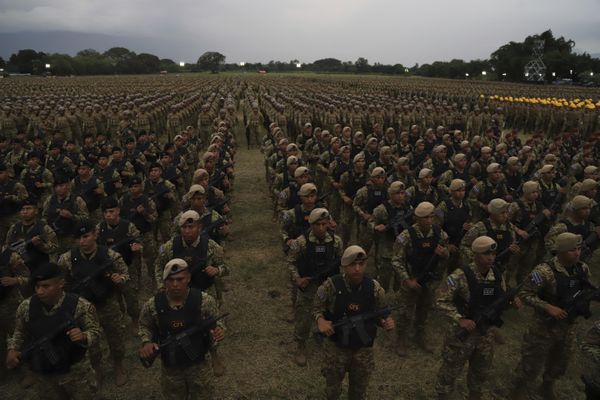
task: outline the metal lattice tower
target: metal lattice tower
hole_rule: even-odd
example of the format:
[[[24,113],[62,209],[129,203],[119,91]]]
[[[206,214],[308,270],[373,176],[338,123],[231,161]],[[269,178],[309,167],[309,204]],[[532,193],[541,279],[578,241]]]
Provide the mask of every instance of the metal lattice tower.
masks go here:
[[[534,42],[531,60],[525,65],[524,69],[525,79],[529,81],[540,82],[545,81],[546,73],[546,67],[542,60],[544,49],[545,41],[541,39],[536,39]]]

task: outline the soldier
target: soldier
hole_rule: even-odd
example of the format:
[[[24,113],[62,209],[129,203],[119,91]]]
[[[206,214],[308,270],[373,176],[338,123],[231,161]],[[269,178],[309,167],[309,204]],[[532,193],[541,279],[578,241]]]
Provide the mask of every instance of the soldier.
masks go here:
[[[105,246],[97,244],[98,232],[92,221],[84,218],[77,226],[75,232],[77,245],[61,255],[58,260],[59,266],[63,269],[68,290],[78,294],[93,304],[96,308],[100,325],[104,331],[112,359],[116,386],[123,386],[129,378],[123,366],[123,361],[125,354],[125,347],[122,334],[121,319],[121,312],[116,294],[119,286],[124,284],[129,278],[127,266],[120,254]],[[99,386],[102,380],[101,364],[102,354],[98,341],[90,349],[90,360]]]
[[[15,221],[18,217],[17,214],[23,201],[29,196],[24,186],[16,180],[10,178],[9,175],[6,164],[0,162],[0,243],[5,241],[9,228]]]
[[[373,213],[374,209],[388,199],[388,193],[385,185],[386,179],[386,171],[381,167],[375,167],[370,174],[370,179],[368,183],[357,191],[356,195],[353,201],[353,209],[356,214],[356,218],[359,222],[359,245],[368,253],[373,242],[373,234],[372,229],[368,228],[368,224],[373,220]]]
[[[144,305],[140,318],[140,335],[142,346],[139,352],[140,358],[147,360],[153,359],[159,346],[174,335],[181,334],[201,324],[209,319],[217,317],[217,306],[215,300],[208,294],[197,289],[189,288],[192,277],[187,261],[175,257],[164,266],[163,277],[165,289],[148,300]],[[190,345],[184,345],[178,342],[164,349],[160,354],[162,364],[160,382],[163,399],[174,400],[182,399],[199,400],[204,399],[209,400],[214,398],[212,380],[206,358],[211,347],[224,338],[224,326],[219,320],[215,326],[209,326],[209,332],[202,331],[189,335]]]
[[[312,323],[312,306],[317,288],[328,278],[339,273],[339,265],[342,253],[341,240],[338,236],[329,231],[331,219],[329,212],[323,208],[316,208],[311,211],[308,221],[310,228],[295,239],[287,258],[288,267],[292,281],[299,291],[295,306],[296,313],[294,338],[297,346],[293,361],[299,366],[306,366],[306,343]]]
[[[427,336],[426,327],[427,318],[434,302],[434,294],[443,273],[439,267],[441,259],[446,259],[450,256],[447,248],[448,236],[438,225],[433,224],[434,210],[434,204],[427,202],[422,202],[416,208],[414,213],[416,222],[401,233],[397,240],[392,260],[392,264],[402,285],[399,295],[401,308],[398,312],[397,320],[401,322],[397,331],[396,352],[399,356],[405,356],[407,352],[407,333],[413,319],[417,344],[425,351],[430,353],[433,351],[430,341]]]
[[[71,248],[73,244],[75,229],[78,223],[89,217],[88,211],[84,201],[81,197],[77,196],[71,194],[71,183],[67,176],[62,175],[58,175],[54,182],[54,193],[44,202],[43,209],[43,216],[51,228],[55,230],[59,243],[58,254],[62,254]]]
[[[41,166],[41,161],[44,157],[37,152],[33,151],[27,155],[27,165],[21,173],[19,181],[22,182],[27,190],[29,196],[36,200],[40,205],[48,196],[48,194],[53,185],[53,173]]]
[[[582,350],[584,354],[584,368],[582,369],[584,372],[582,378],[585,386],[586,400],[592,400],[600,398],[600,321],[597,320],[589,329],[586,334],[582,347]]]
[[[146,265],[148,274],[153,285],[155,284],[154,277],[154,267],[153,263],[156,258],[157,248],[153,233],[153,225],[157,219],[158,215],[155,204],[153,199],[144,194],[144,186],[140,177],[133,177],[129,183],[129,192],[122,197],[120,203],[120,207],[121,217],[132,222],[140,233],[140,237],[142,245],[142,253],[143,261]]]
[[[393,247],[398,236],[405,229],[412,224],[412,208],[406,199],[405,184],[400,181],[395,181],[388,187],[388,199],[374,209],[373,217],[368,226],[374,231],[374,235],[376,246],[376,276],[383,289],[387,291],[391,290],[391,284],[394,273],[392,265]],[[396,291],[399,287],[399,283],[395,278],[394,287]]]
[[[312,178],[308,168],[304,167],[297,167],[294,172],[294,179],[289,181],[288,186],[279,191],[276,210],[279,212],[283,212],[285,210],[291,209],[302,203],[301,202],[299,191],[300,187],[307,183],[311,182]]]
[[[14,333],[7,343],[8,351],[6,362],[8,368],[15,368],[26,361],[34,373],[34,389],[37,398],[56,400],[65,398],[87,400],[95,397],[96,388],[89,360],[86,356],[86,350],[97,342],[99,337],[99,329],[97,317],[93,306],[83,298],[64,291],[65,282],[60,267],[55,264],[45,264],[39,267],[32,279],[35,289],[35,294],[21,303],[17,309]],[[48,359],[46,350],[34,347],[28,355],[21,352],[29,346],[48,335],[57,359]]]
[[[441,290],[437,300],[438,308],[460,329],[469,333],[465,340],[457,338],[455,329],[448,329],[442,353],[442,364],[437,375],[436,390],[439,399],[448,399],[453,390],[455,380],[463,368],[464,362],[469,361],[468,379],[467,383],[469,390],[469,400],[483,399],[483,388],[491,372],[493,356],[493,338],[489,331],[482,332],[475,321],[492,303],[505,293],[506,285],[502,277],[502,273],[494,264],[496,252],[496,242],[488,236],[481,236],[474,240],[471,246],[471,250],[474,255],[472,262],[456,270],[448,276],[446,284]],[[516,297],[512,303],[515,308],[521,308],[521,301]],[[495,321],[488,321],[498,327],[501,323],[499,318]]]
[[[125,283],[122,292],[128,314],[132,320],[132,331],[135,336],[138,331],[138,321],[140,313],[140,308],[138,298],[138,294],[141,287],[141,251],[142,253],[141,235],[135,225],[126,219],[120,217],[120,208],[117,199],[113,197],[104,198],[102,205],[103,221],[98,224],[96,228],[98,235],[98,244],[109,247],[120,254],[127,267],[129,275],[129,279]]]
[[[178,224],[181,232],[165,243],[159,250],[159,255],[155,264],[155,277],[159,290],[163,285],[162,277],[163,267],[170,260],[174,258],[182,258],[192,266],[190,287],[205,291],[211,290],[214,294],[215,288],[215,278],[228,275],[228,270],[223,259],[223,249],[204,232],[200,216],[196,211],[188,210],[181,215]],[[220,376],[225,373],[225,368],[215,349],[211,349],[211,358],[215,375]]]
[[[214,226],[208,233],[209,237],[220,245],[222,240],[228,236],[229,232],[229,227],[224,218],[216,211],[210,208],[206,207],[207,196],[204,187],[198,184],[193,184],[189,189],[183,200],[184,207],[182,207],[185,211],[183,211],[174,218],[172,233],[174,237],[179,231],[177,228],[179,219],[183,213],[188,210],[193,210],[199,213],[202,222],[202,226],[206,228],[210,225]]]
[[[155,162],[150,165],[148,177],[144,186],[144,193],[155,202],[158,215],[156,222],[154,235],[157,242],[160,233],[161,243],[166,242],[170,236],[170,224],[173,217],[177,214],[178,206],[178,200],[175,185],[168,181],[162,178],[163,166],[159,163]]]
[[[424,168],[419,171],[418,177],[418,181],[415,185],[408,188],[407,192],[410,202],[413,207],[417,207],[421,203],[426,201],[436,205],[441,201],[441,196],[437,188],[432,185],[433,180],[432,169]]]
[[[464,201],[466,186],[466,182],[461,179],[453,179],[449,185],[449,192],[450,196],[439,204],[435,211],[436,221],[448,235],[448,244],[449,256],[447,264],[447,271],[452,272],[461,265],[461,258],[460,245],[463,238],[467,232],[471,229],[473,218],[469,205]]]
[[[478,237],[483,235],[488,236],[495,240],[497,244],[497,251],[496,264],[505,272],[505,264],[510,260],[510,255],[519,253],[520,248],[516,241],[516,233],[514,225],[508,220],[508,211],[509,203],[501,199],[494,199],[489,202],[488,207],[489,217],[482,221],[475,223],[463,238],[461,244],[462,262],[468,262],[472,259],[471,246],[472,242]]]
[[[91,174],[91,164],[86,159],[79,162],[77,169],[77,175],[73,181],[73,195],[81,197],[84,201],[88,210],[89,216],[94,222],[99,223],[102,218],[100,207],[101,201],[105,197],[104,186],[101,180]]]
[[[387,331],[394,330],[394,320],[388,315],[377,320],[373,319],[363,322],[367,337],[362,339],[352,327],[346,342],[340,328],[334,328],[332,324],[347,316],[358,315],[382,309],[385,305],[385,292],[377,281],[365,276],[367,257],[365,251],[358,246],[350,246],[343,253],[341,263],[343,272],[328,279],[317,289],[313,309],[318,331],[329,338],[325,343],[322,373],[325,379],[325,396],[327,400],[337,400],[341,394],[344,377],[347,373],[349,377],[348,399],[365,399],[369,381],[374,368],[373,343],[376,337],[377,324]]]
[[[55,232],[42,220],[38,218],[38,210],[37,205],[29,198],[22,203],[20,214],[21,220],[12,225],[9,230],[7,235],[6,242],[7,246],[15,249],[23,259],[30,272],[33,272],[39,266],[50,261],[50,259],[55,257],[55,254],[58,249],[58,240]]]
[[[498,198],[506,200],[512,200],[505,185],[502,180],[502,169],[500,165],[496,163],[491,163],[486,167],[487,174],[487,178],[477,183],[470,192],[470,200],[473,214],[476,219],[483,219],[487,214],[488,203],[493,199]]]
[[[342,174],[340,178],[340,185],[339,192],[342,200],[341,217],[341,236],[345,247],[349,243],[351,238],[353,227],[355,223],[355,213],[352,206],[354,198],[358,190],[366,184],[365,159],[363,153],[358,153],[353,157],[352,167]]]
[[[569,211],[563,219],[555,224],[549,231],[545,238],[545,247],[548,252],[555,246],[554,242],[558,235],[564,232],[568,232],[581,235],[584,241],[591,235],[600,233],[600,227],[596,226],[589,219],[591,211],[592,200],[587,197],[580,195],[576,195],[571,201],[567,207]],[[581,255],[588,256],[596,249],[584,249],[588,254]]]
[[[527,281],[521,293],[524,303],[534,309],[534,317],[523,339],[520,362],[516,369],[516,377],[511,395],[512,399],[528,399],[537,378],[543,371],[543,381],[538,390],[538,394],[544,399],[558,399],[554,390],[555,383],[565,372],[574,349],[574,323],[581,309],[567,310],[566,306],[576,293],[589,287],[589,270],[587,265],[580,261],[582,236],[569,232],[562,232],[553,242],[555,256],[548,261],[536,266],[531,274],[531,279]]]

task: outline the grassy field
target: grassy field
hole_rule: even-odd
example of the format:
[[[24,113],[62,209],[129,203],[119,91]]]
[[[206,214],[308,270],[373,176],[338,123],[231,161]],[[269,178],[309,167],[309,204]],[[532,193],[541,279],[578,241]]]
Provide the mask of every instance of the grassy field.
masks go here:
[[[310,343],[307,368],[299,368],[292,362],[290,353],[294,348],[291,324],[284,321],[289,300],[286,284],[287,276],[278,238],[278,225],[272,223],[261,155],[258,151],[241,148],[236,158],[236,186],[234,195],[232,241],[226,243],[226,255],[232,274],[226,281],[229,291],[225,293],[224,311],[229,312],[227,336],[219,351],[225,361],[227,372],[225,376],[215,379],[217,399],[322,399],[324,381],[320,374],[319,349],[317,343]],[[375,346],[376,366],[369,392],[369,399],[433,399],[436,373],[439,367],[441,346],[444,334],[449,328],[437,314],[430,321],[437,351],[431,356],[412,346],[407,358],[399,359],[393,351],[393,334],[380,332]],[[107,378],[101,392],[106,399],[160,399],[159,386],[159,362],[150,370],[144,370],[137,358],[138,342],[131,337],[127,328],[123,337],[127,344],[128,351],[126,362],[130,375],[130,382],[124,388],[117,388],[113,385],[109,362],[105,363]],[[512,378],[511,372],[517,365],[521,338],[532,311],[525,309],[518,314],[512,311],[507,312],[504,330],[508,343],[496,347],[495,372],[489,386],[494,398],[501,399],[508,392],[505,388]],[[562,399],[583,399],[576,355],[566,376],[560,383],[558,390]],[[24,399],[30,394],[20,388],[15,376],[0,388],[1,399]],[[466,396],[465,373],[457,383],[457,399]],[[146,288],[143,299],[151,295]]]

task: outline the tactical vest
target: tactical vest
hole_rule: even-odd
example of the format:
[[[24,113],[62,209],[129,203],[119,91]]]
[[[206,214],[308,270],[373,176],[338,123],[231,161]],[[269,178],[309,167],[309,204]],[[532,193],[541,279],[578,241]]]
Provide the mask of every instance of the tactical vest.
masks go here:
[[[10,265],[10,260],[12,252],[8,249],[0,253],[0,278],[5,277],[14,277],[14,274]],[[8,286],[0,285],[0,300],[4,299],[16,286]]]
[[[171,200],[164,197],[169,191],[164,181],[162,180],[158,183],[152,183],[149,179],[146,183],[144,191],[146,195],[154,200],[158,214],[160,215],[169,209],[171,204]],[[162,193],[161,195],[153,196],[158,193]]]
[[[588,221],[581,224],[576,225],[567,219],[560,221],[565,224],[568,232],[575,234],[581,235],[584,241],[586,240],[587,236],[591,233],[593,229],[591,223]]]
[[[164,169],[164,171],[162,175],[162,178],[171,182],[177,188],[179,184],[178,180],[180,176],[175,166],[171,165],[168,166],[168,167]]]
[[[62,201],[59,201],[57,195],[55,194],[51,196],[47,212],[48,214],[48,222],[52,228],[56,231],[57,235],[64,236],[73,236],[75,228],[75,223],[74,219],[65,218],[60,215],[58,209],[66,209],[75,214],[75,196],[71,194],[68,198]]]
[[[190,287],[201,290],[205,290],[212,286],[214,282],[214,277],[210,277],[204,272],[208,259],[208,244],[209,240],[208,235],[202,235],[200,241],[196,247],[184,247],[183,243],[183,239],[179,234],[172,239],[173,246],[172,250],[173,254],[173,258],[182,258],[187,262],[191,272],[191,278]]]
[[[449,163],[447,162],[442,162],[435,160],[437,159],[432,159],[433,170],[432,171],[432,176],[437,179],[438,178],[445,172],[449,170],[450,168]]]
[[[574,294],[583,289],[586,283],[588,278],[580,262],[577,263],[573,268],[571,276],[557,270],[554,261],[550,260],[548,263],[553,273],[556,283],[556,290],[554,295],[545,291],[539,295],[540,299],[559,307],[564,308],[567,302],[572,298]]]
[[[363,174],[359,176],[355,175],[353,169],[348,169],[348,180],[345,185],[344,190],[347,197],[353,198],[358,190],[366,184],[366,176],[367,175]]]
[[[49,261],[49,255],[39,250],[31,241],[18,253],[24,261],[31,273],[40,265]],[[40,236],[44,235],[43,225],[40,221],[35,222],[27,232],[25,231],[25,227],[21,221],[20,221],[15,224],[11,235],[6,242],[13,243],[19,240],[30,241],[35,236]]]
[[[470,214],[470,209],[467,203],[462,201],[462,207],[457,207],[451,199],[445,200],[447,211],[444,220],[443,230],[448,234],[449,243],[456,245],[459,245],[464,232],[463,225],[468,221]]]
[[[423,191],[420,189],[418,183],[412,187],[414,187],[414,194],[411,200],[411,204],[415,207],[422,202],[429,202],[435,205],[437,204],[439,199],[437,191],[434,187],[431,187],[431,190],[428,192]]]
[[[325,279],[339,273],[340,261],[340,257],[336,254],[335,247],[335,240],[323,243],[316,243],[309,240],[309,233],[304,233],[304,237],[306,241],[306,250],[298,259],[296,267],[301,277],[314,277],[318,276],[316,283],[320,285]]]
[[[110,247],[128,238],[129,230],[129,221],[121,218],[117,226],[109,228],[108,223],[104,221],[100,223],[98,235],[98,244],[104,245]],[[112,249],[120,254],[127,265],[130,266],[133,260],[133,253],[131,249],[131,242],[125,242]]]
[[[469,291],[469,301],[467,302],[461,298],[457,298],[455,301],[458,311],[468,319],[475,320],[498,298],[505,293],[501,285],[502,273],[496,267],[492,267],[494,278],[494,282],[481,282],[477,279],[474,271],[468,266],[459,267],[466,275]],[[491,321],[491,325],[501,326],[502,322],[499,317],[495,321]]]
[[[295,182],[290,182],[288,187],[289,191],[289,196],[287,200],[286,207],[288,209],[294,208],[297,205],[301,204],[301,202],[300,198],[298,194],[299,188],[297,183]]]
[[[68,372],[72,366],[80,361],[84,358],[87,348],[72,342],[66,332],[68,328],[63,333],[59,333],[52,339],[47,344],[49,348],[45,349],[38,349],[33,352],[31,359],[28,360],[29,365],[34,371],[44,374],[60,374]],[[71,293],[66,293],[63,302],[53,315],[46,315],[44,312],[44,305],[36,295],[32,296],[29,307],[29,320],[27,323],[27,336],[24,346],[25,347],[44,337],[56,327],[74,320],[77,305],[79,297]],[[51,360],[48,355],[51,350],[54,354],[55,358]]]
[[[35,182],[43,182],[44,180],[43,176],[44,168],[39,168],[38,172],[34,172],[29,168],[23,177],[22,182],[31,198],[37,201],[41,200],[41,198],[44,192],[44,188],[39,188],[35,186]]]
[[[198,325],[201,321],[202,294],[200,290],[191,288],[185,303],[183,307],[179,309],[174,309],[169,306],[166,292],[161,292],[154,296],[154,302],[157,313],[158,323],[158,343],[163,343],[170,337],[178,334]],[[200,332],[189,336],[189,343],[174,342],[161,351],[161,359],[165,367],[185,367],[203,362],[210,345],[210,338],[208,332]]]
[[[346,163],[342,161],[338,156],[336,159],[336,166],[333,172],[333,181],[339,183],[342,174],[349,171],[350,170],[352,165],[350,162]]]
[[[98,244],[95,256],[89,259],[83,257],[81,251],[78,247],[71,250],[71,261],[72,267],[73,285],[77,285],[82,280],[91,275],[100,268],[113,263],[108,253],[108,248]],[[113,281],[107,275],[111,269],[110,267],[105,270],[107,274],[102,273],[97,276],[86,285],[81,285],[75,292],[97,306],[104,304],[115,289]]]
[[[136,211],[138,206],[141,204],[148,213],[149,209],[149,204],[148,197],[143,194],[134,199],[128,194],[123,197],[120,214],[122,218],[125,218],[135,225],[138,230],[143,234],[151,231],[153,226],[149,223],[144,216]]]
[[[294,208],[294,222],[290,230],[289,235],[290,238],[294,239],[301,235],[305,233],[310,229],[310,225],[308,221],[310,213],[312,210],[308,212],[303,211],[301,205],[296,205]]]
[[[367,213],[372,214],[374,209],[388,199],[388,193],[386,187],[376,188],[368,185],[367,192],[368,196],[367,201]]]
[[[554,204],[555,200],[556,200],[560,193],[556,184],[551,182],[550,186],[547,186],[540,181],[541,194],[540,199],[542,204],[547,208],[551,208]]]
[[[391,224],[398,215],[398,214],[402,214],[399,217],[403,218],[407,226],[412,226],[412,216],[407,218],[406,216],[410,213],[410,209],[406,207],[393,207],[388,200],[382,203],[385,207],[390,225],[386,231],[384,232],[391,238],[389,239],[395,240],[397,235],[404,231],[404,227],[400,223],[398,227],[391,226]]]
[[[428,263],[435,254],[435,250],[441,238],[441,228],[436,225],[432,226],[433,235],[429,237],[418,237],[416,230],[413,226],[410,226],[408,230],[411,240],[411,244],[412,250],[411,254],[407,255],[407,261],[413,276],[418,276],[420,272]]]
[[[211,186],[208,186],[207,193],[207,200],[206,207],[208,207],[220,213],[220,214],[224,214],[223,213],[224,204],[219,205],[220,201],[217,197],[215,187]]]
[[[115,182],[111,182],[114,176],[115,169],[111,165],[103,169],[98,168],[96,172],[99,180],[103,182],[104,193],[109,197],[116,193]]]
[[[101,199],[104,197],[95,193],[94,190],[99,186],[96,179],[94,177],[90,177],[90,178],[87,182],[83,183],[79,175],[74,180],[74,184],[72,194],[80,196],[84,200],[89,211],[92,212],[96,211],[100,207]]]
[[[505,197],[507,193],[501,184],[492,185],[487,180],[484,184],[484,190],[479,194],[478,199],[481,203],[488,204],[492,200],[496,198],[501,198]]]
[[[511,235],[509,229],[503,230],[493,228],[489,219],[485,219],[483,222],[486,229],[486,235],[493,239],[497,243],[497,247],[496,251],[498,255],[499,254],[509,247],[512,243]],[[496,260],[500,263],[506,262],[510,254],[507,254],[503,260]],[[507,228],[510,228],[510,224],[507,222]]]
[[[505,183],[510,192],[515,192],[520,188],[522,187],[523,179],[521,174],[517,173],[516,175],[505,174]]]
[[[373,162],[377,162],[379,159],[379,154],[378,152],[374,153],[370,153],[369,151],[365,151],[364,153],[365,155],[365,164],[366,166],[370,166]]]
[[[539,201],[535,201],[533,209],[526,209],[527,205],[520,199],[517,199],[516,202],[518,204],[519,208],[521,223],[520,229],[526,229],[529,224],[536,218],[537,214],[543,210],[544,208],[543,204]]]
[[[0,205],[0,217],[9,216],[16,214],[20,209],[20,204],[12,200],[6,199],[5,195],[6,196],[12,195],[16,195],[16,189],[15,191],[16,181],[11,179],[4,183],[0,183],[0,198],[1,196]]]
[[[336,322],[346,317],[350,317],[361,314],[374,311],[375,307],[374,282],[371,278],[365,277],[361,285],[357,288],[353,288],[349,291],[342,276],[338,274],[330,278],[336,293],[333,309],[333,314],[326,312],[325,317],[329,320]],[[343,342],[344,337],[342,328],[336,328],[334,334],[329,338],[334,341],[338,347],[344,348],[355,349],[366,347],[372,347],[377,333],[377,320],[364,321],[364,328],[367,334],[369,340],[364,344],[353,327],[351,327],[347,344]]]

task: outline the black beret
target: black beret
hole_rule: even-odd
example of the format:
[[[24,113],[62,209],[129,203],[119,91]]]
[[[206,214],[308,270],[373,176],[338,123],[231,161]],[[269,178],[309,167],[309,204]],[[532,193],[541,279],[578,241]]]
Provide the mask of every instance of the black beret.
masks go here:
[[[137,176],[135,176],[131,178],[129,182],[129,186],[132,186],[138,184],[142,184],[143,182],[141,178]]]
[[[102,212],[108,209],[116,208],[120,207],[119,206],[118,200],[113,196],[112,196],[104,198],[101,205]]]
[[[163,166],[158,162],[153,162],[152,164],[151,162],[149,169],[156,168],[161,168],[159,169],[163,170]]]
[[[21,207],[26,206],[32,206],[37,207],[38,204],[36,199],[30,196],[25,199],[21,201]]]
[[[34,270],[31,276],[31,281],[34,283],[58,277],[62,277],[63,273],[62,269],[57,264],[53,263],[44,263]]]
[[[78,167],[92,167],[92,164],[87,160],[83,159],[84,160],[80,160],[79,164],[78,162]]]
[[[70,182],[70,178],[66,175],[61,173],[57,173],[54,178],[54,185],[65,184],[63,183],[68,183]]]
[[[34,158],[39,158],[37,159],[41,160],[44,158],[38,153],[40,152],[34,151],[32,151],[27,154],[27,160]]]
[[[0,163],[0,171],[7,171],[7,165],[5,163],[1,162]]]
[[[96,228],[93,222],[89,219],[84,219],[78,223],[74,234],[77,238],[87,233],[95,231]]]

